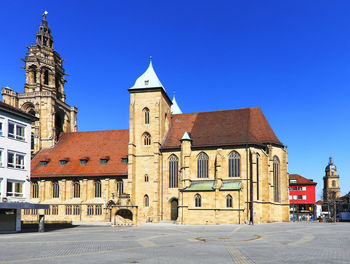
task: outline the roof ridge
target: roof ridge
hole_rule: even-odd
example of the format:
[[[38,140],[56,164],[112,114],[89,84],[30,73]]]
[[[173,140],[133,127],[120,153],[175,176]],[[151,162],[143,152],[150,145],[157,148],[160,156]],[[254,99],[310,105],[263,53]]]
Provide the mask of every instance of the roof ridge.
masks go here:
[[[231,109],[215,110],[211,111],[195,112],[188,113],[176,114],[172,114],[175,115],[187,115],[192,114],[207,113],[218,112],[231,111],[242,110],[259,108],[261,107],[257,106],[255,107],[251,107],[239,108]]]

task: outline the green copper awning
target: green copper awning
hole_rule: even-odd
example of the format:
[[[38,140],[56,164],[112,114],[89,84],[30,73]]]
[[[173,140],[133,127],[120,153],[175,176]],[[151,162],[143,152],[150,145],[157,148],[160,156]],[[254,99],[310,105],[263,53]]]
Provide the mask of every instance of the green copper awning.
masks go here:
[[[199,181],[197,182],[192,182],[190,186],[182,190],[185,191],[213,191],[214,189],[214,181]]]
[[[228,182],[223,182],[223,183],[220,189],[221,191],[230,190],[240,190],[241,188],[241,182],[239,181],[226,181]]]

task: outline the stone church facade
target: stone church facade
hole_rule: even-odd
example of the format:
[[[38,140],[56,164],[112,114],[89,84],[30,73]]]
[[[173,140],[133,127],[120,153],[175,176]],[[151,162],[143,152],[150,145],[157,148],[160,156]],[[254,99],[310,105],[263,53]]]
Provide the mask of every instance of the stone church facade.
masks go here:
[[[172,221],[179,224],[241,224],[250,222],[259,223],[289,221],[288,170],[288,151],[276,136],[259,107],[183,114],[176,102],[175,98],[171,101],[156,74],[151,61],[148,69],[136,81],[133,87],[129,88],[130,99],[129,130],[74,132],[75,114],[71,115],[69,129],[64,131],[52,149],[41,143],[41,149],[32,160],[31,185],[31,203],[51,204],[45,212],[29,211],[25,212],[23,217],[26,222],[36,222],[39,214],[44,214],[47,222],[106,222],[115,225],[136,225],[146,222]],[[52,114],[40,119],[40,126],[48,126],[54,137],[55,127],[53,122],[45,124],[48,119],[52,120]],[[63,90],[49,91],[57,100],[64,104]]]

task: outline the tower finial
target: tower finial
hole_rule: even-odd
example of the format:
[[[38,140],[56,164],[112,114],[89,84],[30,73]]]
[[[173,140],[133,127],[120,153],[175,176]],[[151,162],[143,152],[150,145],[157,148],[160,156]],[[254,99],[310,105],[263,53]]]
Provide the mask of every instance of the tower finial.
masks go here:
[[[150,62],[152,62],[152,56],[150,56]]]
[[[43,19],[44,20],[46,20],[46,17],[48,13],[47,11],[44,11],[43,15],[42,13]]]
[[[329,159],[329,164],[333,164],[332,156],[330,156]]]

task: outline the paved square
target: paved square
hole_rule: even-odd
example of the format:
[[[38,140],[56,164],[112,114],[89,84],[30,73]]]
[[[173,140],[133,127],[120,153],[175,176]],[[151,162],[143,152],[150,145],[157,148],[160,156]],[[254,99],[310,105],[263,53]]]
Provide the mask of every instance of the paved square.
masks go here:
[[[350,223],[316,223],[278,223],[254,225],[186,226],[167,224],[146,224],[139,227],[124,227],[120,228],[104,227],[79,227],[40,233],[0,234],[0,263],[283,263],[350,263]]]

